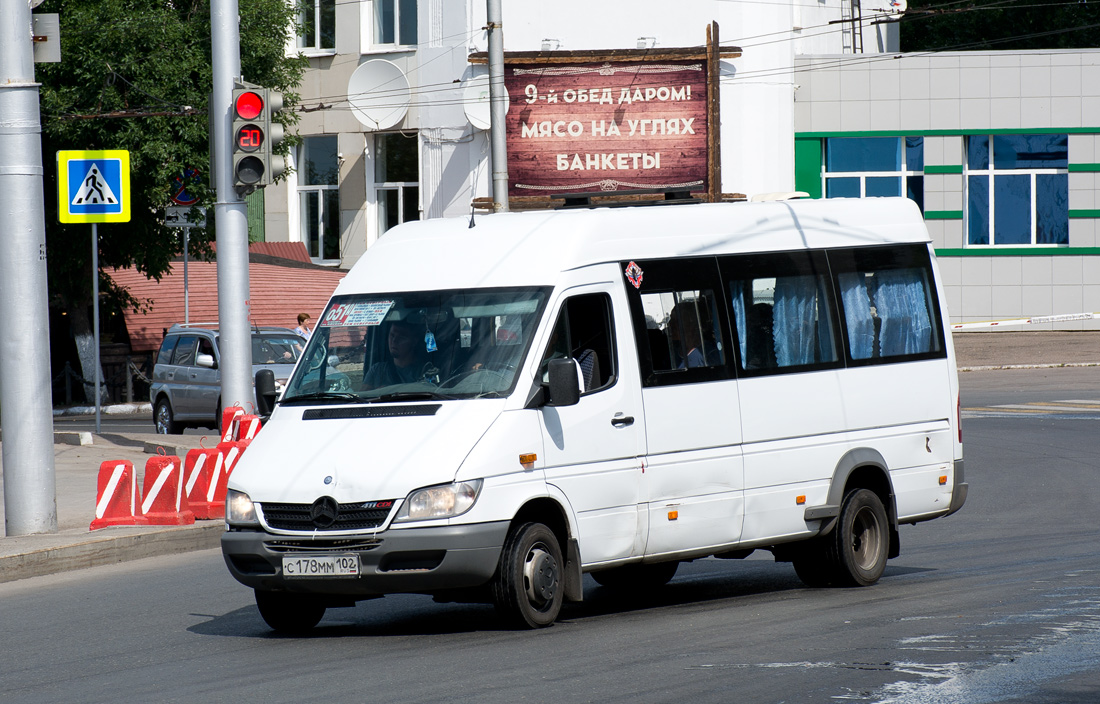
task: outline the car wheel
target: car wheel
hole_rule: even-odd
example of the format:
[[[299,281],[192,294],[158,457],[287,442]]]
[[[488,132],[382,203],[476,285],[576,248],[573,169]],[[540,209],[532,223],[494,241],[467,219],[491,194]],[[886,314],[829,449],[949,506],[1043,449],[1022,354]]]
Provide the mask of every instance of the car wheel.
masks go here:
[[[877,494],[867,489],[858,489],[850,492],[844,497],[836,526],[830,534],[810,540],[793,560],[796,573],[807,586],[814,587],[838,586],[844,587],[873,585],[881,577],[886,566],[890,537],[888,520],[885,509]]]
[[[508,622],[518,627],[537,628],[551,625],[560,613],[563,597],[562,571],[564,563],[557,536],[547,526],[537,523],[527,523],[513,529],[509,534],[502,551],[497,573],[492,583],[493,602],[497,610]]]
[[[183,430],[183,425],[175,421],[171,405],[166,398],[162,398],[157,403],[154,414],[154,421],[157,434],[182,434]]]
[[[257,606],[264,621],[276,632],[292,635],[303,635],[315,627],[324,616],[326,608],[321,602],[312,597],[287,593],[256,590],[255,595]]]

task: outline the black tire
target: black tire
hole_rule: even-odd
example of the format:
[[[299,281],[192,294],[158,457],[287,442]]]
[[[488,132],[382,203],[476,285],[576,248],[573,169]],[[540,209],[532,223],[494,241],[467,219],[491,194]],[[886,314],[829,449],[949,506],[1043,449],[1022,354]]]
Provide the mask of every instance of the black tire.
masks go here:
[[[183,425],[175,421],[171,405],[166,398],[161,398],[156,405],[154,413],[154,421],[157,434],[172,434],[177,435],[183,433]]]
[[[667,584],[674,577],[679,565],[677,561],[648,564],[632,564],[591,573],[594,580],[599,584],[610,589],[642,591],[659,588]]]
[[[277,592],[254,590],[257,606],[264,621],[276,632],[291,635],[303,635],[315,627],[325,615],[326,607],[313,597]]]
[[[813,587],[840,586],[869,586],[877,582],[884,572],[889,551],[890,529],[886,512],[878,495],[868,489],[856,489],[849,492],[844,498],[836,526],[830,534],[815,540],[806,546],[801,555],[793,560],[796,572],[805,585]]]
[[[513,528],[504,544],[497,572],[491,583],[492,598],[498,613],[508,622],[517,627],[539,628],[551,625],[559,615],[563,598],[563,575],[564,561],[557,536],[546,526],[538,523],[527,523]]]

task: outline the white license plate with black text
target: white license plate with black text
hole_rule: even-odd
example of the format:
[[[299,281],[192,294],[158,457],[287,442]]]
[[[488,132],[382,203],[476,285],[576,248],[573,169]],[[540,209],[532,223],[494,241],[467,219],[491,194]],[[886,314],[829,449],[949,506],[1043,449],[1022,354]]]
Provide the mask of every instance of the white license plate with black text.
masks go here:
[[[282,560],[283,576],[289,578],[354,577],[360,575],[360,564],[358,554],[338,554],[336,555],[313,555],[283,556]]]

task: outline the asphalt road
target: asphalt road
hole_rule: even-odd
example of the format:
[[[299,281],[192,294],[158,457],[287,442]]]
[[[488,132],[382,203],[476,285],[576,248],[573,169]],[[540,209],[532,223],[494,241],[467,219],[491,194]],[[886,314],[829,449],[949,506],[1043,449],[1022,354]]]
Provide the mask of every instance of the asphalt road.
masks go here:
[[[1100,369],[971,372],[962,375],[968,503],[952,517],[901,529],[902,552],[876,586],[862,589],[810,589],[801,585],[792,568],[758,552],[746,561],[701,560],[683,567],[668,588],[650,596],[623,597],[586,581],[585,603],[567,606],[559,623],[541,632],[503,630],[489,607],[435,604],[427,597],[401,595],[330,611],[310,639],[272,636],[256,612],[250,592],[230,579],[217,550],[157,558],[0,585],[0,702],[192,701],[210,699],[265,701],[689,702],[810,703],[824,702],[1093,704],[1100,701],[1100,575],[1100,500]]]

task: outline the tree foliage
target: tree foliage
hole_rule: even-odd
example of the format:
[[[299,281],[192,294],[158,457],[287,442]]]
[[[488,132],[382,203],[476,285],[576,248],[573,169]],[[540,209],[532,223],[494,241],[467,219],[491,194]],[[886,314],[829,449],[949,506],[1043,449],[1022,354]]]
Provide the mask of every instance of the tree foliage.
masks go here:
[[[169,269],[171,260],[183,251],[179,230],[161,225],[162,209],[169,204],[174,181],[188,168],[197,168],[204,177],[187,189],[200,197],[200,205],[212,205],[214,195],[205,176],[209,170],[208,105],[212,86],[210,0],[46,0],[37,11],[60,13],[61,63],[35,65],[41,98],[48,276],[52,304],[79,316],[91,303],[91,248],[89,224],[60,224],[57,219],[55,154],[59,150],[127,149],[131,155],[131,222],[100,226],[100,271],[131,266],[158,280]],[[292,124],[297,87],[307,61],[302,57],[287,57],[285,48],[294,35],[296,8],[283,0],[247,0],[240,3],[240,46],[242,73],[251,82],[280,90],[285,96],[284,119]],[[102,303],[108,308],[140,304],[101,274]],[[193,256],[208,256],[214,228],[191,231],[190,243]]]
[[[943,2],[936,0],[911,0],[899,28],[901,50],[905,52],[942,51],[1077,49],[1100,47],[1100,4],[1086,2],[1067,2],[1063,0],[1034,0],[1007,2],[985,0],[977,2]]]

